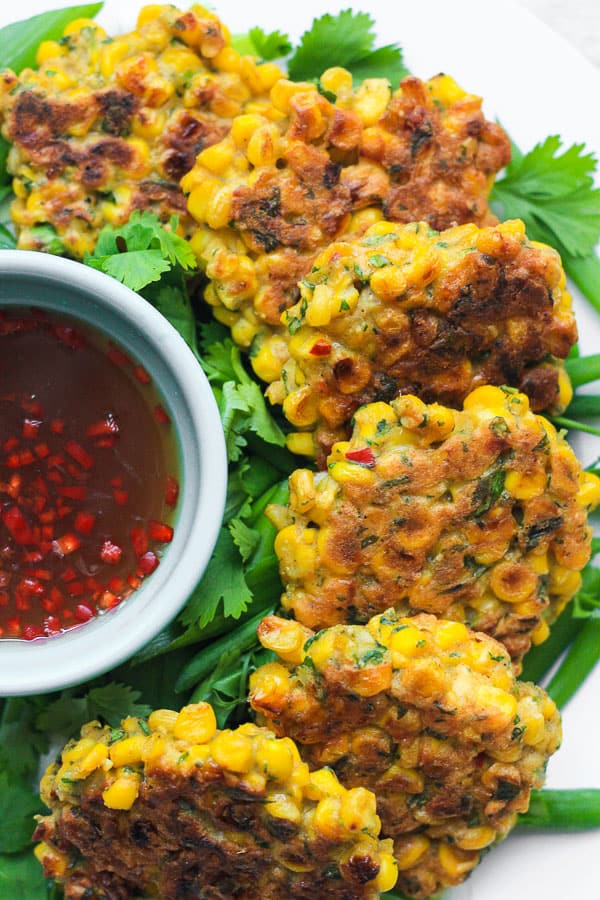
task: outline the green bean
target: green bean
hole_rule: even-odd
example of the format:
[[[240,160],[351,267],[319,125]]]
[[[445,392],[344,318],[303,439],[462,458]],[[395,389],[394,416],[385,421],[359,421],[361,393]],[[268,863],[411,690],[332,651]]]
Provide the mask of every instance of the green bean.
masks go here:
[[[573,387],[578,387],[600,378],[600,354],[594,354],[573,359],[569,359],[565,362],[565,366]]]
[[[176,682],[175,691],[179,693],[192,687],[205,678],[215,669],[221,657],[226,653],[233,649],[242,653],[257,643],[256,630],[265,614],[261,612],[217,641],[202,649],[182,670]]]
[[[564,252],[561,254],[563,263],[567,273],[584,295],[596,309],[600,312],[600,261],[594,253],[584,257],[576,257]]]
[[[581,631],[585,620],[580,618],[575,618],[572,614],[572,605],[569,604],[553,625],[549,636],[545,642],[532,648],[526,655],[520,679],[526,681],[539,682]]]
[[[600,416],[600,395],[575,395],[566,411],[569,417],[579,417]]]
[[[528,812],[519,817],[518,827],[522,829],[545,829],[566,832],[578,831],[600,827],[600,789],[577,789],[573,790],[546,790],[532,792]]]
[[[563,707],[579,688],[593,668],[600,657],[600,616],[593,615],[588,618],[572,644],[564,660],[548,686],[547,691],[559,708]]]

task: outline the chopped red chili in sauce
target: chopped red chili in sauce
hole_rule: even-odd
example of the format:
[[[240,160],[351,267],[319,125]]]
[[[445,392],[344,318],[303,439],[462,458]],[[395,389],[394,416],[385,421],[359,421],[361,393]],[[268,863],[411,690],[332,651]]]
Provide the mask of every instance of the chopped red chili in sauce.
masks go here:
[[[172,519],[180,491],[176,470],[177,449],[171,421],[145,367],[89,327],[41,311],[10,307],[0,311],[0,638],[32,639],[56,635],[105,613],[127,599],[159,565],[161,552],[173,537]]]

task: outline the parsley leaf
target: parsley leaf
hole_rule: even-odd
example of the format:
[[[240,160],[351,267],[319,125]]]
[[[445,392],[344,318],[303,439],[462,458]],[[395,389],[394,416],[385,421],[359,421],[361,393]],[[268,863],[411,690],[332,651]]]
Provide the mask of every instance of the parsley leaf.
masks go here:
[[[177,217],[172,217],[167,231],[153,212],[135,210],[125,224],[116,228],[111,225],[105,226],[100,233],[93,254],[86,253],[84,259],[86,264],[115,278],[133,290],[138,292],[147,285],[160,280],[161,276],[177,265],[186,272],[196,267],[195,256],[188,243],[176,233]]]
[[[290,59],[288,66],[290,79],[298,81],[316,79],[335,61],[336,65],[346,68],[351,72],[355,83],[359,83],[367,76],[387,77],[394,87],[408,72],[404,65],[400,48],[393,44],[375,50],[374,21],[370,14],[362,12],[355,13],[348,8],[335,16],[328,14],[314,20],[310,29],[303,34],[299,45]]]
[[[492,198],[502,218],[520,218],[525,222],[528,234],[532,239],[545,242],[574,257],[584,257],[593,252],[600,233],[600,189],[594,187],[593,174],[596,168],[596,160],[593,154],[584,152],[584,144],[576,144],[559,154],[562,144],[558,135],[553,135],[524,155],[518,155],[507,167],[505,176],[494,184]]]

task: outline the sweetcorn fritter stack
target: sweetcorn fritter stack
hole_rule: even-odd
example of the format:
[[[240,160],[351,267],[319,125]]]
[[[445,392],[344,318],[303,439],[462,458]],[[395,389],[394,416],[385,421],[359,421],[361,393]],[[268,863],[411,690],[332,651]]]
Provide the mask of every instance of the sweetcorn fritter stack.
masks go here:
[[[571,448],[547,420],[531,412],[527,398],[511,389],[485,386],[467,395],[462,412],[424,402],[413,396],[402,396],[388,404],[377,402],[356,411],[351,439],[334,445],[324,474],[299,469],[290,476],[290,505],[267,510],[279,530],[275,543],[284,590],[281,603],[302,623],[315,629],[339,623],[363,622],[392,605],[403,614],[426,612],[459,621],[501,640],[517,664],[533,642],[539,643],[548,636],[548,628],[581,585],[580,571],[589,560],[591,533],[586,514],[600,501],[600,479],[582,469]]]
[[[401,892],[413,898],[429,897],[444,887],[459,884],[478,863],[484,851],[509,833],[520,813],[528,809],[530,790],[542,786],[547,762],[561,742],[561,725],[556,706],[539,686],[516,682],[506,649],[486,635],[470,632],[464,625],[425,615],[403,620],[391,610],[362,626],[337,625],[315,634],[296,622],[271,616],[262,622],[258,634],[264,645],[278,653],[282,662],[267,664],[251,675],[251,705],[277,734],[290,736],[300,744],[303,757],[314,767],[330,766],[345,786],[362,785],[374,791],[384,836],[393,838]]]
[[[282,404],[285,415],[295,427],[314,433],[314,438],[291,438],[295,446],[320,457],[344,432],[356,407],[374,400],[388,400],[400,393],[414,393],[427,402],[436,401],[458,408],[470,390],[484,384],[508,384],[528,394],[534,410],[562,411],[571,399],[571,388],[562,363],[578,335],[559,255],[552,248],[527,240],[522,222],[516,220],[481,229],[468,224],[437,233],[424,223],[399,226],[384,221],[374,225],[362,237],[332,244],[318,256],[311,272],[300,283],[301,299],[281,317],[287,325],[289,357],[266,393],[272,402]],[[280,355],[276,337],[263,341],[254,364],[265,375],[277,372],[271,360]]]
[[[183,235],[192,227],[179,183],[202,149],[221,140],[228,131],[233,118],[263,98],[282,73],[274,63],[259,65],[250,57],[241,57],[229,44],[229,32],[213,13],[198,5],[183,13],[170,5],[145,6],[139,13],[136,30],[111,39],[93,20],[78,19],[68,25],[61,41],[44,41],[37,51],[38,70],[25,69],[19,76],[7,69],[0,73],[0,122],[3,136],[13,144],[7,162],[17,197],[11,210],[20,249],[56,249],[56,235],[67,254],[77,258],[92,250],[103,224],[124,224],[134,209],[151,209],[167,224],[171,215],[179,215]]]
[[[335,103],[321,95],[314,84],[278,80],[270,91],[270,104],[259,114],[238,116],[225,140],[199,154],[196,166],[182,181],[191,214],[200,225],[191,242],[211,281],[206,295],[218,319],[232,328],[233,339],[246,348],[259,334],[280,330],[280,314],[298,299],[298,283],[310,269],[316,253],[342,233],[359,232],[382,215],[399,223],[423,220],[438,229],[465,222],[485,224],[495,221],[486,202],[495,174],[509,161],[510,149],[507,136],[499,126],[484,119],[480,98],[464,92],[449,76],[438,76],[426,82],[408,76],[393,95],[386,79],[368,79],[353,91],[351,73],[336,67],[321,75],[321,87],[335,96]]]
[[[233,730],[217,731],[213,709],[203,702],[175,710],[157,710],[146,720],[126,718],[117,730],[93,722],[83,727],[80,740],[70,742],[42,779],[41,794],[52,814],[40,818],[34,839],[42,842],[34,850],[46,873],[64,887],[66,900],[88,896],[110,900],[154,896],[167,900],[206,897],[222,900],[238,896],[252,900],[322,897],[372,900],[393,887],[397,875],[391,843],[378,841],[380,826],[373,794],[361,787],[344,789],[330,771],[309,771],[290,738],[277,739],[272,732],[249,723]]]

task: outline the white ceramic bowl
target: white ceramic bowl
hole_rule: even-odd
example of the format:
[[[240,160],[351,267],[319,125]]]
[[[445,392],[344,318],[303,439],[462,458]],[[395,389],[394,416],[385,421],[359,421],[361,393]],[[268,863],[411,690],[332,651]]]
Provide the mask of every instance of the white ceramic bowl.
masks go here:
[[[181,489],[172,543],[165,550],[158,568],[127,601],[108,613],[64,634],[32,641],[0,639],[0,696],[22,695],[56,690],[94,677],[124,661],[162,629],[181,609],[206,568],[220,528],[225,500],[227,476],[226,451],[218,409],[211,389],[199,364],[177,331],[148,302],[115,280],[83,264],[36,252],[1,250],[0,255],[0,308],[32,305],[72,316],[107,334],[142,363],[150,373],[173,422],[179,445]]]

